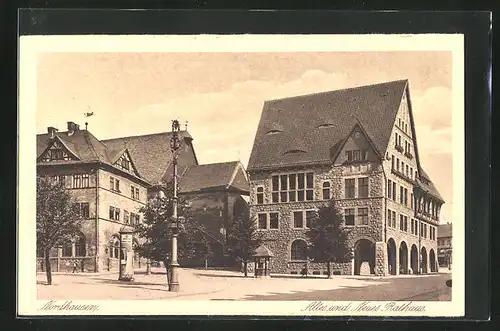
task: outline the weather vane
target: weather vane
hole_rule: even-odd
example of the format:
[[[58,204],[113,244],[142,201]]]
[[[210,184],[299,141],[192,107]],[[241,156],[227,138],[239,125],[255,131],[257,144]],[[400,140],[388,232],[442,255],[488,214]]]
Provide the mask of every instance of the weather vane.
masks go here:
[[[88,107],[89,111],[89,112],[84,113],[84,115],[86,119],[85,126],[85,130],[87,130],[88,125],[87,118],[94,115],[94,114],[93,110],[91,113],[90,110],[90,106]]]

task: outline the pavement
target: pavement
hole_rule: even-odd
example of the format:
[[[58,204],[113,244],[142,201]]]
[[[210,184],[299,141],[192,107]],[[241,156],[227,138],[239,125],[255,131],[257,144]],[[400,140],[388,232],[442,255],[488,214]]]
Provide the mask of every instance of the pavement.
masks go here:
[[[398,300],[383,293],[390,293],[394,296],[411,294],[416,295],[444,283],[443,277],[449,279],[451,275],[442,275],[436,274],[415,276],[409,275],[393,276],[388,278],[356,276],[334,276],[330,280],[323,276],[310,276],[306,278],[293,275],[274,275],[270,278],[258,279],[251,277],[245,277],[242,273],[231,271],[191,269],[179,268],[180,292],[169,292],[166,283],[166,277],[164,268],[152,268],[152,275],[146,275],[144,270],[137,270],[133,282],[118,281],[118,273],[109,272],[96,274],[86,273],[53,273],[53,285],[45,285],[46,278],[45,273],[37,273],[37,297],[41,300],[158,300],[166,299],[189,300],[243,300],[247,299],[266,300],[344,300],[339,298],[348,296],[348,300],[358,300],[353,296],[362,295],[364,300],[373,300],[363,295],[373,295],[377,293],[387,298],[379,300]],[[394,290],[401,287],[406,289],[402,292]],[[420,283],[428,285],[418,287]],[[436,281],[428,281],[435,277]],[[337,293],[334,297],[331,293]]]

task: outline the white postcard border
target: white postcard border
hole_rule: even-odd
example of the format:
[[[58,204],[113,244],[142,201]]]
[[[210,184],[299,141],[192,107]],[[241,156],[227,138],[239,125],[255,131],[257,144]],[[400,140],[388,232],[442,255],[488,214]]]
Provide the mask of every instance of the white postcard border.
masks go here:
[[[343,316],[463,316],[465,309],[465,207],[464,94],[464,39],[462,34],[422,34],[418,35],[234,35],[152,36],[126,35],[116,36],[97,35],[87,36],[20,36],[19,45],[18,166],[18,245],[17,249],[18,267],[18,315],[218,315],[222,315]],[[36,299],[36,230],[35,226],[36,196],[36,161],[35,126],[37,82],[37,55],[46,52],[139,52],[144,52],[257,52],[353,51],[452,51],[453,139],[453,281],[452,302],[410,302],[413,306],[425,305],[425,312],[379,310],[370,312],[356,311],[303,311],[312,302],[304,301],[260,301],[256,304],[251,301],[188,301],[181,300],[143,301],[93,301],[75,300],[68,304],[91,307],[98,306],[95,310],[42,309],[49,301]],[[326,306],[345,305],[349,302],[321,302]],[[63,299],[53,304],[68,305]],[[363,302],[352,302],[354,308]],[[370,302],[384,306],[385,302]],[[399,306],[405,302],[396,302]]]

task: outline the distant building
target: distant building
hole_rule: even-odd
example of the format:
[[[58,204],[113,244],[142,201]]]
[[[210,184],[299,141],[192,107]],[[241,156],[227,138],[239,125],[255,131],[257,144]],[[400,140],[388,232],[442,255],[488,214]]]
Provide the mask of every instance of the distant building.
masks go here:
[[[106,140],[99,140],[87,130],[80,129],[74,122],[68,122],[67,132],[58,132],[54,127],[49,127],[46,133],[37,135],[37,174],[44,176],[51,176],[55,180],[62,181],[74,197],[81,213],[85,218],[79,238],[72,244],[54,249],[50,256],[54,271],[69,270],[76,260],[83,271],[98,271],[118,270],[119,262],[119,229],[125,224],[133,226],[143,219],[138,209],[147,204],[148,199],[157,195],[166,184],[172,180],[172,153],[170,147],[171,132]],[[181,147],[179,154],[180,195],[187,196],[197,217],[203,218],[210,234],[223,243],[226,229],[231,218],[235,203],[243,200],[250,193],[245,170],[239,161],[233,162],[199,165],[192,144],[192,138],[187,131],[181,131]],[[37,261],[38,269],[42,268],[43,252],[37,252]],[[139,268],[143,262],[137,255],[134,264]]]
[[[439,225],[438,230],[438,256],[439,266],[451,268],[452,260],[452,225],[453,224],[449,223]]]
[[[335,266],[343,274],[371,273],[377,275],[437,272],[437,231],[440,209],[444,201],[421,164],[415,132],[415,127],[407,79],[386,83],[268,101],[264,105],[247,170],[250,178],[250,210],[265,238],[265,244],[274,254],[271,264],[271,273],[299,273],[304,264],[308,262],[306,232],[314,211],[333,200],[344,215],[345,225],[349,230],[349,242],[355,255],[352,262]],[[316,273],[326,272],[326,265],[310,263],[309,269]]]

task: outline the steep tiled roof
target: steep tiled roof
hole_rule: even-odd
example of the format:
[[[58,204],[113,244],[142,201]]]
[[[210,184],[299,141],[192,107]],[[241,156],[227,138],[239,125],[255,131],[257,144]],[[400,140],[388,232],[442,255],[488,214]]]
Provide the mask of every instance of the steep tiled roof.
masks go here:
[[[421,168],[421,176],[427,180],[429,184],[427,184],[422,181],[418,179],[416,181],[419,187],[426,192],[439,199],[444,202],[444,200],[435,186],[426,172]]]
[[[68,132],[58,132],[56,135],[70,151],[76,155],[81,160],[78,162],[94,162],[99,161],[105,163],[110,163],[109,159],[106,153],[106,147],[87,130],[78,130],[69,135]],[[50,135],[47,133],[37,135],[37,158],[39,158],[48,147],[50,143]]]
[[[161,182],[172,160],[172,153],[170,143],[172,132],[165,132],[138,136],[124,137],[113,139],[101,140],[108,148],[115,150],[126,148],[129,152],[139,173],[151,183],[156,184]],[[180,131],[181,138],[187,138],[192,139],[187,131]]]
[[[217,163],[200,165],[189,166],[184,175],[180,178],[179,185],[179,192],[184,193],[197,192],[205,190],[220,188],[226,189],[231,187],[248,192],[249,190],[249,184],[245,177],[241,179],[242,174],[244,177],[244,169],[238,161],[234,161],[232,162]]]
[[[120,151],[124,152],[126,150],[111,150],[88,131],[86,130],[77,130],[68,135],[68,131],[62,132],[57,132],[54,139],[58,139],[71,153],[78,157],[78,160],[64,161],[52,161],[49,163],[41,162],[37,163],[42,166],[64,164],[76,164],[98,162],[108,165],[113,166],[115,159],[121,155],[117,155]],[[37,134],[37,159],[43,154],[46,149],[50,146],[51,142],[50,134],[47,133],[43,134]],[[131,162],[135,163],[134,158]]]
[[[452,237],[452,224],[450,223],[448,224],[443,224],[439,225],[438,230],[437,237],[440,238]]]
[[[319,164],[331,163],[331,150],[339,146],[339,142],[344,140],[357,122],[362,126],[380,154],[384,155],[389,141],[395,118],[407,84],[407,79],[385,83],[275,100],[265,101],[248,166],[248,171],[294,165]]]

